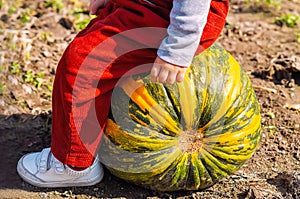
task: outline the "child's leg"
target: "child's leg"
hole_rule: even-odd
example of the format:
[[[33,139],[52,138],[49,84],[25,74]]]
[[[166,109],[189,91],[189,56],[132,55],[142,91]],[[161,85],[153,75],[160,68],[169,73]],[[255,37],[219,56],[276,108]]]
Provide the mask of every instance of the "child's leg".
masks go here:
[[[68,47],[60,61],[57,70],[54,84],[53,97],[52,134],[51,150],[55,157],[63,163],[75,167],[87,167],[91,165],[93,161],[95,153],[99,145],[110,107],[111,93],[116,83],[126,72],[135,67],[147,63],[152,63],[156,57],[156,50],[147,48],[144,44],[152,40],[155,41],[152,47],[158,47],[160,38],[156,39],[152,32],[145,31],[142,33],[148,34],[148,38],[142,37],[135,34],[130,34],[128,39],[123,36],[116,36],[122,31],[129,27],[135,28],[142,27],[147,24],[144,18],[137,13],[132,13],[126,9],[119,9],[115,12],[125,12],[122,14],[118,13],[119,18],[112,18],[110,22],[104,21],[105,23],[114,24],[114,27],[104,25],[102,21],[93,20],[89,27],[79,34]],[[168,21],[160,18],[155,13],[148,13],[153,20],[152,24],[161,27],[167,27]],[[128,24],[125,24],[125,28],[120,24],[117,29],[116,23],[121,23],[124,16],[129,18]],[[142,5],[139,11],[148,10]],[[140,42],[136,42],[131,36],[135,37]],[[132,51],[124,55],[120,55],[128,51]],[[105,20],[110,20],[110,14]],[[155,34],[156,36],[161,37],[162,34]]]
[[[75,53],[84,54],[88,54],[78,49],[73,49],[73,47],[82,47],[81,42],[75,39],[67,51],[59,65],[54,85],[53,100],[52,133],[52,140],[51,149],[55,157],[65,164],[78,167],[87,167],[91,165],[102,135],[102,131],[104,128],[110,107],[111,95],[113,89],[118,80],[128,71],[136,66],[148,63],[152,63],[156,56],[156,50],[137,50],[117,58],[114,53],[109,49],[115,47],[113,43],[107,49],[101,48],[101,52],[97,53],[92,53],[86,57],[74,56]],[[126,47],[134,49],[137,45],[130,45],[134,43],[126,42]],[[111,65],[107,60],[115,60]],[[120,42],[118,42],[118,49],[121,48]],[[104,55],[109,51],[109,57]],[[76,60],[75,57],[80,58],[80,60]],[[90,36],[86,35],[85,40]]]
[[[110,106],[110,101],[112,90],[117,81],[127,72],[136,66],[148,63],[152,63],[156,55],[156,50],[147,48],[146,46],[126,37],[122,34],[119,35],[120,30],[112,27],[103,25],[101,20],[96,19],[89,26],[89,27],[79,34],[67,48],[59,64],[54,85],[53,100],[52,142],[51,149],[47,148],[40,152],[27,154],[20,159],[17,166],[17,170],[20,176],[27,182],[33,185],[41,187],[89,186],[97,183],[101,181],[103,176],[103,170],[99,161],[93,161],[95,153],[100,141]],[[145,38],[147,43],[151,38]],[[131,37],[136,34],[130,34]]]
[[[153,63],[156,56],[155,50],[139,50],[128,54],[120,58],[114,51],[115,46],[117,51],[122,51],[119,49],[138,49],[140,44],[129,40],[119,41],[114,41],[110,44],[97,47],[99,44],[110,36],[119,33],[117,28],[107,27],[100,23],[95,22],[84,32],[78,35],[70,45],[62,58],[58,68],[54,86],[53,99],[53,117],[52,142],[51,149],[56,158],[66,164],[78,167],[87,167],[92,164],[95,153],[99,144],[106,121],[110,106],[111,93],[115,84],[122,75],[136,66],[146,63]],[[205,30],[200,43],[201,45],[199,49],[203,50],[210,46],[218,37],[225,23],[225,19],[228,9],[228,1],[212,1],[211,8]],[[135,27],[154,24],[159,27],[167,27],[167,19],[159,19],[156,20],[149,22],[140,20],[139,24],[131,25],[127,25]],[[134,6],[133,3],[127,3],[126,6]],[[117,60],[111,65],[109,60]],[[150,38],[155,34],[149,32]],[[116,19],[111,23],[119,23]],[[142,7],[138,11],[143,12]],[[157,23],[158,20],[162,22]]]

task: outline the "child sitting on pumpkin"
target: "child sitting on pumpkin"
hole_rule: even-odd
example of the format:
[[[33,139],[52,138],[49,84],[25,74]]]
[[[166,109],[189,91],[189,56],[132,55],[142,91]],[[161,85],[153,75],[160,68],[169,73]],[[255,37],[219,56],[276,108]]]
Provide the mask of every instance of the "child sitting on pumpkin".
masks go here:
[[[86,186],[93,185],[101,181],[103,177],[103,168],[96,157],[96,153],[105,127],[110,107],[111,94],[117,82],[127,72],[141,65],[149,65],[144,69],[149,72],[152,82],[165,83],[171,84],[182,81],[187,67],[191,64],[194,55],[200,53],[215,42],[222,30],[228,10],[228,0],[110,0],[90,0],[90,12],[97,15],[84,30],[77,35],[65,51],[57,67],[53,92],[52,131],[51,149],[47,147],[40,152],[26,154],[18,161],[17,170],[20,176],[27,182],[35,186],[44,187]]]

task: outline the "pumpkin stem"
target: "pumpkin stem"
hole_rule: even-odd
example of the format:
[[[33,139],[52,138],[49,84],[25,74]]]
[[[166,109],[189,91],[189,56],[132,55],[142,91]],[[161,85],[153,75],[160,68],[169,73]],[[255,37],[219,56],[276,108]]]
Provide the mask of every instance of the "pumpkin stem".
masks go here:
[[[186,131],[185,131],[179,136],[178,143],[179,148],[184,152],[189,153],[195,153],[199,152],[202,147],[203,139],[203,134],[195,130],[188,130]]]

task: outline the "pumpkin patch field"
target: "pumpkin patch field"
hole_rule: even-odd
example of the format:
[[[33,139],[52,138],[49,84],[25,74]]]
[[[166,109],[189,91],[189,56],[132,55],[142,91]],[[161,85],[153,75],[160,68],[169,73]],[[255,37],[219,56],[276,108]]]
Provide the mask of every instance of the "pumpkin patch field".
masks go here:
[[[151,84],[148,75],[141,74],[126,78],[117,85],[113,94],[110,114],[100,150],[100,159],[105,167],[104,179],[99,184],[88,187],[52,188],[38,188],[30,185],[21,180],[16,171],[16,165],[19,158],[26,153],[39,151],[50,145],[51,131],[51,103],[53,84],[57,64],[64,50],[79,31],[83,29],[94,16],[88,15],[88,0],[43,0],[39,1],[27,0],[0,0],[0,188],[0,198],[74,198],[78,199],[99,198],[136,199],[283,199],[300,199],[300,0],[231,0],[226,24],[219,38],[213,46],[194,58],[192,66],[188,70],[182,83],[173,85]]]

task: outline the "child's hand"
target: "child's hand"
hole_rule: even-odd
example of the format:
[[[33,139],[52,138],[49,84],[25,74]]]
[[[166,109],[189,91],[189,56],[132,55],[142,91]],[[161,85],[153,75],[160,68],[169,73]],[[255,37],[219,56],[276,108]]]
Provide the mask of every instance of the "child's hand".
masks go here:
[[[151,80],[154,84],[156,82],[163,83],[167,83],[171,85],[172,84],[176,81],[179,82],[183,81],[184,75],[186,71],[187,68],[172,64],[165,61],[157,57],[155,61],[151,70],[151,75],[150,73]]]
[[[91,14],[98,15],[100,10],[107,4],[109,0],[91,0],[90,2],[89,9]]]

